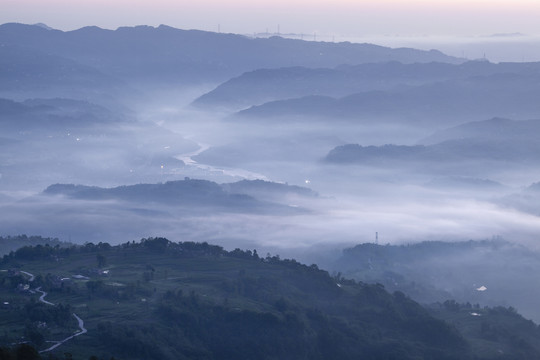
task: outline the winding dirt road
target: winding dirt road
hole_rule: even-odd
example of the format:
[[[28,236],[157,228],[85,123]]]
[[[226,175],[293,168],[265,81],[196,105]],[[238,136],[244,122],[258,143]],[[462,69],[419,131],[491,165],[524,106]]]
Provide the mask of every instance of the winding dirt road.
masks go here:
[[[36,292],[40,292],[42,294],[39,299],[40,302],[50,305],[55,305],[55,304],[48,301],[44,300],[44,298],[47,294],[48,293],[42,290],[41,291],[41,286],[35,289]]]
[[[62,340],[58,341],[46,341],[55,344],[50,347],[38,352],[43,353],[51,351],[58,347],[64,343],[72,339],[77,336],[87,333],[87,329],[84,326],[84,321],[77,315],[74,313],[72,314],[78,322],[79,329],[76,333]],[[34,290],[42,294],[39,299],[39,301],[48,305],[54,306],[55,304],[44,299],[48,293],[42,290],[41,291],[41,286]],[[21,271],[21,272],[30,277],[29,281],[32,282],[36,277],[32,274],[27,272]]]
[[[84,321],[78,316],[75,313],[71,314],[77,319],[80,330],[74,334],[60,341],[50,341],[55,343],[54,345],[47,349],[43,350],[38,353],[41,353],[48,352],[53,350],[64,343],[72,339],[77,336],[87,333],[87,329],[85,328],[84,327]]]

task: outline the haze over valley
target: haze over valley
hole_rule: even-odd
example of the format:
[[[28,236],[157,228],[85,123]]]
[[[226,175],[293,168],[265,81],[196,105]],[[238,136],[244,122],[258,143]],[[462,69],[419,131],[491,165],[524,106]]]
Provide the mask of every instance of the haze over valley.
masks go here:
[[[165,26],[124,28],[113,31],[90,27],[67,32],[20,24],[4,24],[0,29],[3,57],[1,114],[3,158],[1,172],[4,232],[43,233],[77,242],[106,240],[114,243],[132,239],[140,230],[126,227],[134,208],[143,211],[148,236],[155,232],[169,236],[180,233],[232,247],[248,243],[282,250],[323,245],[332,247],[374,240],[374,232],[380,232],[382,241],[396,244],[429,240],[481,240],[497,235],[536,249],[535,238],[539,226],[532,199],[519,195],[540,179],[536,164],[539,109],[536,104],[538,65],[534,63],[495,63],[450,57],[439,52],[388,48],[365,44],[313,42],[280,38],[250,39],[238,35],[179,30]],[[82,199],[50,194],[45,190],[56,183],[111,188],[126,185],[167,183],[187,178],[206,180],[219,184],[255,180],[305,187],[319,194],[317,198],[293,198],[284,190],[272,200],[287,209],[285,218],[273,208],[262,216],[246,211],[248,221],[231,219],[221,209],[178,197],[177,207],[156,210],[151,187],[144,199],[108,198]],[[204,212],[194,211],[189,222],[175,213],[188,204],[192,207],[204,206]],[[76,208],[68,217],[50,215]],[[292,218],[288,213],[303,209]]]
[[[365,43],[313,41],[282,36],[257,37],[163,26],[127,26],[113,30],[92,26],[66,32],[39,25],[0,24],[0,234],[11,242],[3,254],[13,250],[12,237],[24,234],[54,238],[51,244],[82,245],[95,257],[93,244],[108,243],[115,248],[114,262],[123,262],[118,254],[143,237],[138,247],[160,244],[185,256],[190,245],[163,245],[175,241],[209,243],[221,248],[210,255],[260,261],[250,265],[266,277],[266,264],[288,267],[279,257],[316,265],[333,275],[317,281],[354,286],[343,280],[382,284],[387,290],[399,292],[388,304],[404,299],[430,305],[430,316],[449,321],[437,311],[473,312],[471,302],[481,307],[510,306],[526,318],[540,322],[540,312],[525,294],[539,294],[540,285],[535,276],[540,267],[540,169],[538,160],[540,152],[540,62],[498,62],[430,49],[395,48]],[[11,266],[28,258],[12,253],[4,261]],[[159,296],[171,289],[165,274],[157,290]],[[263,295],[239,291],[251,301],[262,301]],[[234,249],[257,249],[244,257]],[[453,331],[442,327],[441,334],[452,338]],[[111,249],[101,244],[97,255]],[[221,290],[207,290],[216,296]]]

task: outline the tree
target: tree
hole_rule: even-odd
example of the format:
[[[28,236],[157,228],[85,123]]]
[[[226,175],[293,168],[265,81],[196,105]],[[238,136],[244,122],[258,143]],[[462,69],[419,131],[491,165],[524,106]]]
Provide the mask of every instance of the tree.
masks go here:
[[[21,344],[17,349],[16,351],[17,359],[32,360],[38,360],[41,358],[37,350],[33,347],[27,344]]]
[[[86,285],[88,289],[91,293],[94,293],[100,289],[101,289],[103,284],[102,281],[97,281],[91,280],[86,282]]]
[[[98,264],[98,268],[103,268],[106,264],[107,262],[105,256],[104,256],[101,254],[97,254],[96,256]]]
[[[31,324],[27,324],[25,330],[25,336],[30,342],[39,347],[40,346],[45,342],[45,340],[44,336],[35,325]]]

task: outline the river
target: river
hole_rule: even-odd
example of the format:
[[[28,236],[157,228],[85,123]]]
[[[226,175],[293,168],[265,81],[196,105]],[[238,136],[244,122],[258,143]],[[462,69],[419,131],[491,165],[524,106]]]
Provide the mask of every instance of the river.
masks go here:
[[[208,175],[212,175],[213,172],[227,177],[244,179],[249,180],[256,180],[258,179],[268,181],[270,180],[264,175],[247,170],[238,168],[218,167],[199,163],[192,158],[211,148],[211,146],[207,144],[197,142],[199,149],[191,152],[178,155],[175,158],[184,162],[185,166],[192,167]]]

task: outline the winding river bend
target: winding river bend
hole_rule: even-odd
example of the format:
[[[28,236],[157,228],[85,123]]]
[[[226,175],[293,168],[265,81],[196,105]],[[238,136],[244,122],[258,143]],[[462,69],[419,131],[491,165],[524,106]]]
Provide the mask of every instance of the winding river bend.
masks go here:
[[[186,166],[193,167],[206,173],[218,173],[222,175],[235,178],[239,178],[249,180],[255,180],[259,179],[268,181],[269,179],[264,175],[247,170],[238,168],[218,167],[210,165],[204,164],[199,163],[192,158],[211,148],[211,146],[207,144],[197,142],[199,149],[191,152],[182,154],[175,156],[176,159],[183,161]]]

